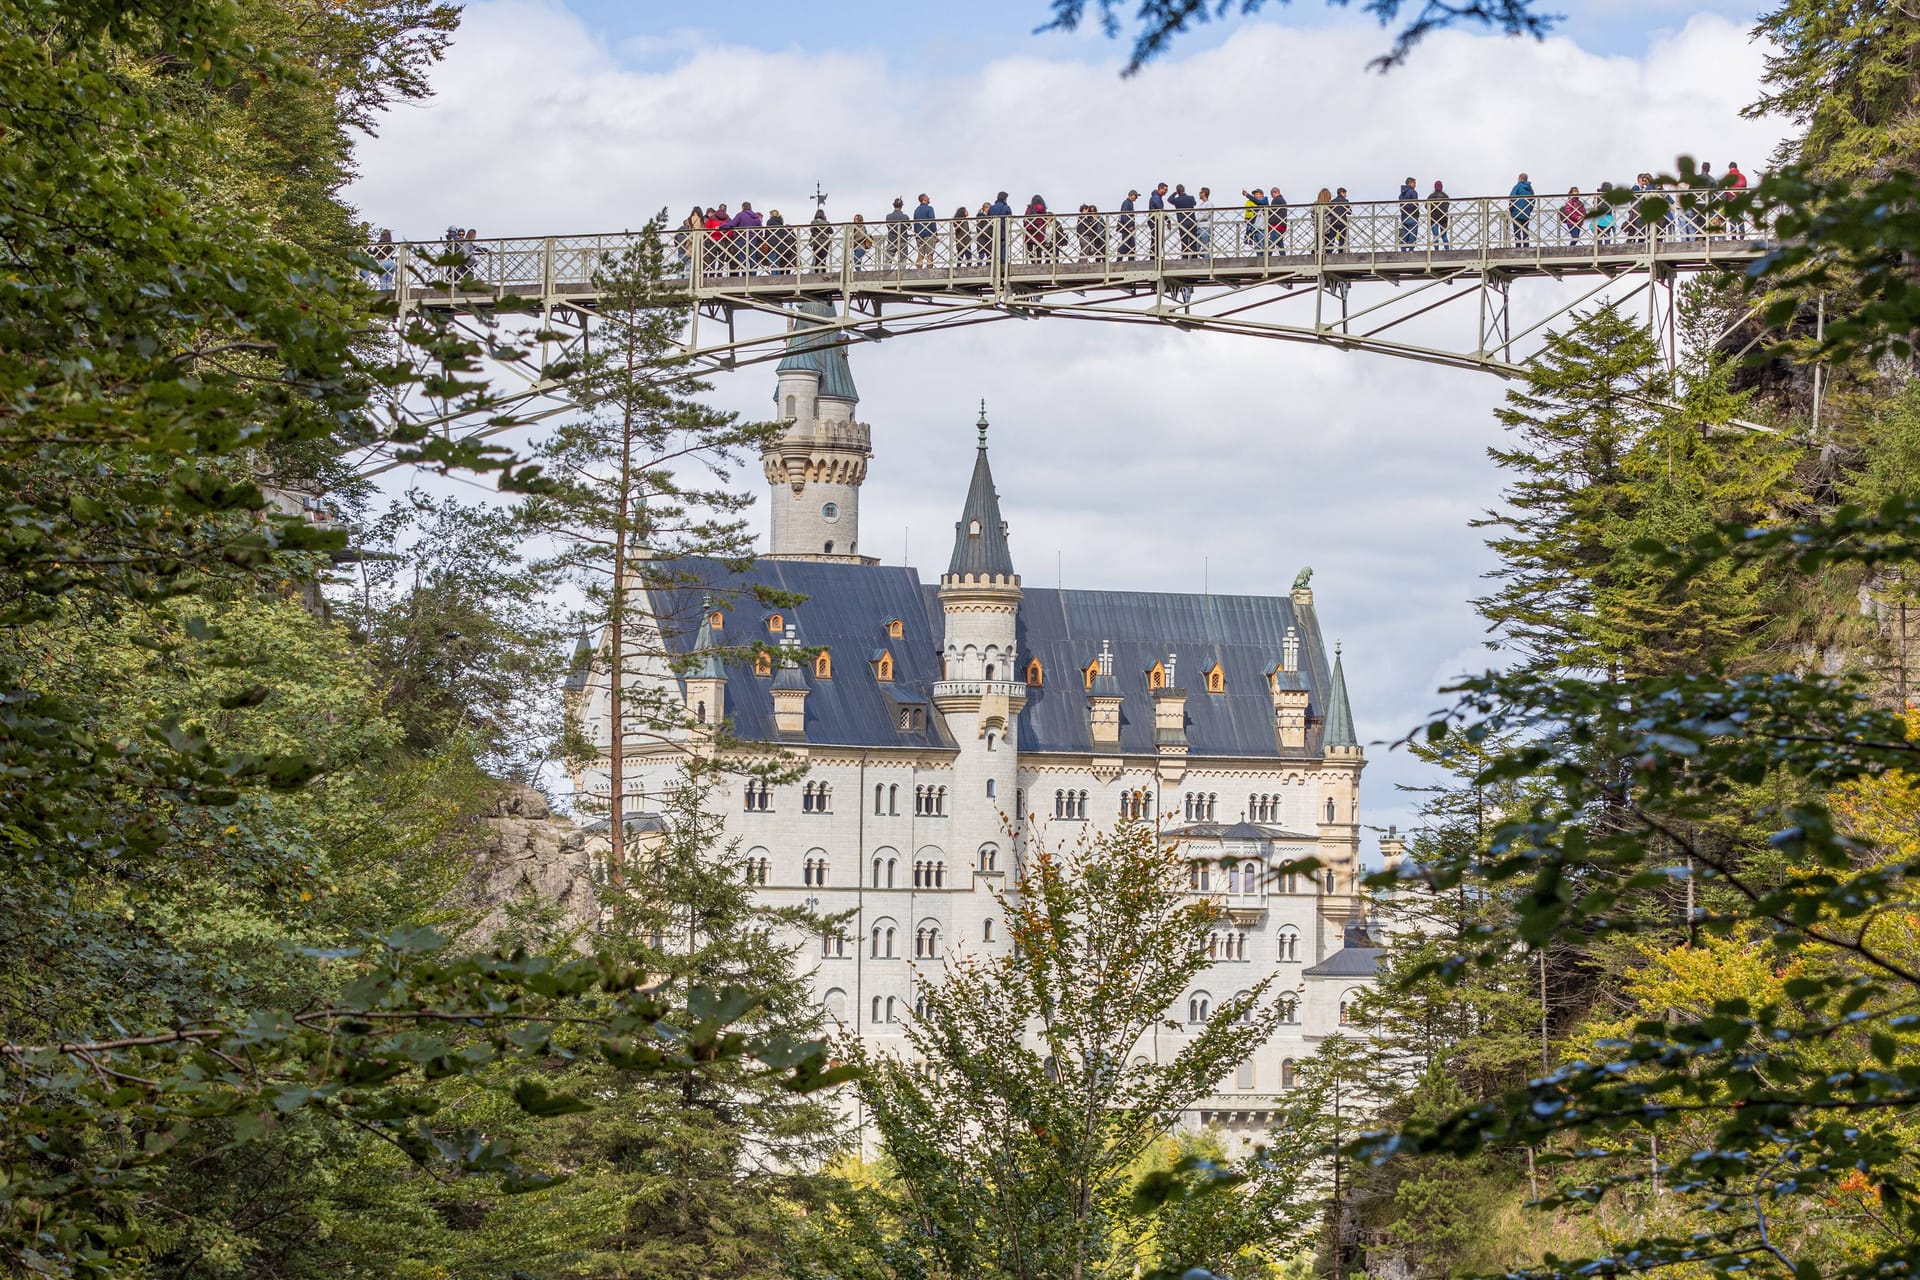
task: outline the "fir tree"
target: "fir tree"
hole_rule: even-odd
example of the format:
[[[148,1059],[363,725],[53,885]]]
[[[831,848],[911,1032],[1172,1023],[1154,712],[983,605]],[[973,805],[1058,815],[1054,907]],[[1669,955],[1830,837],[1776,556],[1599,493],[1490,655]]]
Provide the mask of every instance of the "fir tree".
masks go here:
[[[1920,105],[1914,88],[1920,81],[1920,15],[1909,6],[1866,0],[1785,0],[1761,19],[1756,33],[1769,41],[1764,93],[1746,110],[1749,116],[1784,115],[1802,126],[1803,133],[1782,147],[1788,157],[1807,163],[1815,177],[1826,179],[1876,178],[1920,164]]]
[[[697,626],[697,619],[646,617],[636,600],[637,588],[679,584],[678,561],[703,558],[742,563],[751,554],[752,534],[739,514],[753,499],[728,487],[729,465],[770,437],[777,424],[749,425],[696,399],[711,386],[698,378],[682,350],[680,337],[692,302],[665,270],[661,217],[655,217],[624,254],[610,261],[600,276],[598,347],[573,378],[584,410],[553,433],[538,450],[554,488],[525,502],[521,515],[528,530],[558,545],[536,568],[581,589],[587,600],[586,620],[605,629],[603,670],[608,690],[610,865],[615,879],[625,873],[629,788],[625,774],[626,756],[643,741],[664,742],[670,730],[685,727],[688,716],[661,681],[635,682],[631,675],[644,665],[664,666],[674,659],[666,631]],[[704,472],[703,485],[687,479]]]

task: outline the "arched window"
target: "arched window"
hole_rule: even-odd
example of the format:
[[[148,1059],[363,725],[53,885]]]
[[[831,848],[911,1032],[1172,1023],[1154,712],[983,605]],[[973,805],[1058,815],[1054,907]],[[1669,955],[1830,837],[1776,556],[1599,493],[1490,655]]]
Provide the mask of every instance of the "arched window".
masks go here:
[[[1260,821],[1259,810],[1259,798],[1257,794],[1250,793],[1246,814],[1247,821],[1254,822]]]
[[[1236,1088],[1245,1091],[1252,1090],[1255,1084],[1253,1063],[1250,1059],[1243,1061],[1238,1064],[1236,1075]]]
[[[997,750],[998,738],[997,732],[990,730],[985,736],[986,751],[992,752]]]
[[[872,887],[877,889],[881,887],[882,881],[883,859],[876,856],[873,860]]]
[[[1025,682],[1029,687],[1038,688],[1043,686],[1044,670],[1043,665],[1037,657],[1032,657],[1027,665],[1025,675]]]
[[[771,613],[767,619],[767,629],[769,633],[778,636],[783,634],[785,625],[783,615],[779,613]]]
[[[924,1021],[928,1014],[929,1007],[927,997],[923,994],[916,994],[914,1015],[916,1019]]]
[[[1077,793],[1076,813],[1073,815],[1084,820],[1088,815],[1088,791],[1082,790]]]
[[[1331,823],[1336,822],[1336,805],[1334,799],[1329,797],[1326,802],[1325,806],[1326,822]]]
[[[937,789],[934,812],[936,816],[944,816],[946,812],[945,802],[947,795],[947,788],[943,786]]]
[[[1190,997],[1188,1023],[1197,1024],[1206,1022],[1211,1015],[1211,998],[1206,992],[1197,992]]]
[[[940,950],[940,929],[938,923],[927,919],[916,929],[915,942],[915,957],[923,959],[939,958]]]
[[[1066,792],[1062,790],[1056,790],[1055,797],[1055,810],[1054,815],[1056,819],[1064,819],[1066,815]]]
[[[992,799],[996,797],[996,792],[997,780],[990,778],[986,780],[986,794],[987,798]]]
[[[885,1002],[885,1021],[890,1024],[898,1022],[898,1003],[895,997],[889,996]]]
[[[1210,890],[1210,867],[1208,863],[1202,860],[1194,860],[1189,863],[1189,886],[1191,890],[1206,892]]]
[[[1097,659],[1088,664],[1082,671],[1085,690],[1090,692],[1099,673],[1099,663]]]
[[[1252,895],[1264,892],[1264,872],[1259,863],[1252,861],[1242,863],[1242,889],[1245,894]]]
[[[1294,1059],[1289,1058],[1282,1061],[1281,1068],[1281,1086],[1283,1090],[1290,1090],[1296,1086],[1296,1063]]]
[[[1207,692],[1211,694],[1224,694],[1224,669],[1217,661],[1214,666],[1205,673],[1205,683]]]
[[[872,998],[871,1007],[871,1021],[876,1024],[881,1021],[883,1004],[880,996],[877,995]]]
[[[803,813],[813,813],[815,796],[815,787],[813,783],[807,783],[803,788]]]
[[[1207,796],[1205,819],[1210,822],[1217,820],[1217,804],[1218,798],[1217,793],[1211,793]]]
[[[1165,668],[1162,663],[1157,662],[1146,672],[1149,690],[1158,690],[1166,687],[1166,677]]]
[[[895,887],[895,879],[897,864],[897,859],[889,859],[886,863],[886,887],[891,888]]]
[[[823,1001],[826,1013],[836,1024],[842,1024],[846,1021],[848,1009],[848,997],[845,990],[833,987],[826,992]]]
[[[705,700],[701,700],[697,703],[696,716],[696,723],[704,725],[707,721],[707,705]]]
[[[984,672],[984,678],[988,681],[992,681],[996,679],[996,665],[990,662],[985,665]]]
[[[834,547],[834,541],[828,540],[824,543],[823,554],[832,554]]]
[[[873,812],[875,816],[882,816],[884,812],[884,804],[885,784],[876,783],[874,790],[874,807]]]
[[[1279,1002],[1280,1019],[1283,1024],[1292,1025],[1298,1025],[1298,1000],[1290,996],[1281,998]]]
[[[886,635],[891,638],[902,638],[904,634],[904,625],[902,620],[896,618],[887,620],[886,627]]]
[[[1339,1024],[1348,1026],[1358,1014],[1358,1002],[1361,994],[1360,989],[1350,989],[1341,996],[1339,1007]]]
[[[892,682],[894,678],[894,663],[891,653],[883,653],[874,661],[874,668],[876,679],[881,682]]]
[[[814,674],[817,679],[832,679],[832,665],[830,653],[824,650],[816,656],[814,664]],[[831,551],[831,543],[827,549]]]
[[[888,790],[888,810],[889,816],[897,816],[898,812],[897,802],[899,789],[898,784],[891,784]]]
[[[994,921],[990,918],[984,920],[983,925],[983,941],[988,942],[994,941]]]
[[[772,674],[772,664],[771,655],[762,649],[756,653],[753,660],[753,669],[756,676],[766,677]]]
[[[997,846],[989,843],[981,846],[978,852],[978,860],[979,870],[983,872],[997,872]]]
[[[944,862],[936,862],[934,865],[934,888],[944,888]]]
[[[723,631],[724,615],[722,611],[716,609],[710,612],[708,620],[712,630],[717,633]]]

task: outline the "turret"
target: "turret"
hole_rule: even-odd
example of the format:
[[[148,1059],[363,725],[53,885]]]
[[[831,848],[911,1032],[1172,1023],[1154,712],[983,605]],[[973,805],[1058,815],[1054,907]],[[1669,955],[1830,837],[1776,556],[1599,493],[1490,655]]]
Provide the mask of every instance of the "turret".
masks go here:
[[[685,679],[687,694],[687,711],[697,729],[710,733],[715,731],[725,718],[725,670],[719,654],[721,633],[724,627],[724,616],[708,595],[703,601],[701,621],[694,640],[693,650],[694,662]]]
[[[1357,812],[1359,778],[1365,763],[1363,751],[1357,739],[1345,681],[1343,659],[1337,645],[1323,722],[1319,836],[1322,859],[1336,871],[1335,893],[1352,894],[1358,865],[1359,839]]]
[[[954,784],[963,801],[955,810],[964,821],[954,832],[962,847],[970,850],[1005,837],[1004,824],[1016,811],[1018,716],[1026,704],[1027,687],[1018,669],[1016,647],[1017,611],[1023,594],[1013,564],[989,462],[984,402],[978,424],[979,437],[967,499],[956,527],[954,550],[938,591],[944,619],[943,678],[935,684],[933,696],[959,747]]]
[[[787,354],[779,364],[774,395],[777,418],[785,424],[785,432],[762,451],[763,469],[771,489],[771,557],[857,559],[860,489],[871,454],[869,428],[853,418],[858,400],[843,342],[825,323],[835,317],[830,304],[806,301],[798,305],[791,320]]]

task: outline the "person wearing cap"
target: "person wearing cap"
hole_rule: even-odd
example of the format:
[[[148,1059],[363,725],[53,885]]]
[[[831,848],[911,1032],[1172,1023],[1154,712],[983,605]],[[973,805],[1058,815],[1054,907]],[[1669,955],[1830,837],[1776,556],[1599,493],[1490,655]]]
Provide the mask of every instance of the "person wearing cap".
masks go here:
[[[1124,259],[1134,258],[1136,251],[1136,233],[1135,202],[1141,193],[1130,188],[1126,197],[1121,203],[1119,216],[1116,225],[1116,257]]]
[[[1264,246],[1264,211],[1268,203],[1267,197],[1258,187],[1250,189],[1243,189],[1241,193],[1244,204],[1243,214],[1247,246],[1252,253],[1259,254]]]
[[[893,269],[904,268],[906,261],[906,227],[902,225],[910,221],[910,215],[904,210],[904,197],[895,197],[891,209],[883,218],[887,224],[884,243],[887,267]]]
[[[912,215],[917,252],[916,257],[917,265],[923,269],[932,268],[936,245],[936,213],[927,194],[921,193]]]

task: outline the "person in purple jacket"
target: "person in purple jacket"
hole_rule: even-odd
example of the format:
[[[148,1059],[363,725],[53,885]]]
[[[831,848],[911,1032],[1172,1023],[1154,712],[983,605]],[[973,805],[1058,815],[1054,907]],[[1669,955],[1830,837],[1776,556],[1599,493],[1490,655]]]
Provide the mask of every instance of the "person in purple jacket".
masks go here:
[[[763,221],[761,215],[753,210],[750,203],[743,201],[738,211],[727,224],[735,233],[732,241],[735,257],[735,265],[750,273],[757,271],[762,262],[763,252],[760,240]]]

